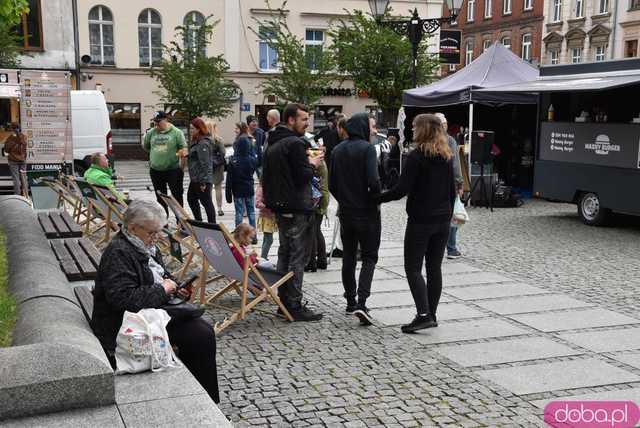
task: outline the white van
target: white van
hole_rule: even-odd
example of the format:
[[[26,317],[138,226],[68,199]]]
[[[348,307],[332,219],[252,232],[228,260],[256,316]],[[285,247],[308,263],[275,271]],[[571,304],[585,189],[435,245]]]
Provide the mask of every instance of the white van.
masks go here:
[[[96,152],[106,153],[110,160],[112,153],[112,136],[109,118],[109,114],[103,92],[95,90],[71,90],[72,125],[74,168],[75,175],[82,175],[88,167],[87,157]]]

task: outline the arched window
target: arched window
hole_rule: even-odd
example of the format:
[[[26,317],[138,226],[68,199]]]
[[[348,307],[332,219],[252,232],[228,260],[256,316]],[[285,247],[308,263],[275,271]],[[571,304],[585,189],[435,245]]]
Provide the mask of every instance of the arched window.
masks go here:
[[[98,65],[115,65],[114,58],[113,18],[111,11],[107,7],[99,5],[94,7],[90,10],[88,19],[89,27],[90,48],[91,64]]]
[[[183,24],[185,29],[184,38],[184,49],[194,52],[197,50],[200,55],[206,55],[206,39],[202,38],[200,41],[198,35],[199,30],[205,21],[204,15],[196,11],[191,11],[184,17]]]
[[[161,18],[158,12],[152,9],[144,9],[140,14],[138,18],[139,54],[139,64],[143,67],[148,67],[156,64],[161,60],[162,54],[162,25]]]

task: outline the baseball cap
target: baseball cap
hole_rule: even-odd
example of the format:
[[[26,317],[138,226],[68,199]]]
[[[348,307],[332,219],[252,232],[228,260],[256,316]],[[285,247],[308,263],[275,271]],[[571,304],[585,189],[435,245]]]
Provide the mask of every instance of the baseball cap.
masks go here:
[[[161,111],[157,111],[155,115],[152,120],[155,122],[159,122],[162,120],[168,119],[168,116],[165,112]]]

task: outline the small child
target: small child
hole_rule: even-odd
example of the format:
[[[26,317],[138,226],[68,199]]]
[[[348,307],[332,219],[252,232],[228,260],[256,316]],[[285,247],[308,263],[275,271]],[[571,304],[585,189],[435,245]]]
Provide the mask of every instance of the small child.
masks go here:
[[[275,266],[267,260],[259,258],[255,252],[250,247],[252,241],[255,237],[256,231],[252,226],[246,223],[240,223],[232,233],[235,240],[246,255],[248,255],[251,263],[260,267],[273,269]],[[230,244],[231,250],[239,265],[244,268],[244,259],[237,248],[236,248]]]
[[[258,210],[257,229],[263,233],[263,242],[261,252],[261,258],[267,260],[268,260],[269,251],[273,243],[273,234],[277,232],[278,230],[275,214],[264,204],[262,185],[259,183],[256,188],[256,207]]]

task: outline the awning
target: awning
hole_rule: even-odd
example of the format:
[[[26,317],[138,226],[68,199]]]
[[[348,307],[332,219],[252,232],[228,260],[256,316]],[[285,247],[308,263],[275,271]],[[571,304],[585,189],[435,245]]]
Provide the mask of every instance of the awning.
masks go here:
[[[585,74],[542,77],[532,81],[513,84],[484,89],[475,90],[474,92],[525,92],[529,93],[544,92],[564,92],[587,91],[595,91],[627,86],[640,83],[640,72],[634,70],[634,74],[626,73],[614,73]]]

